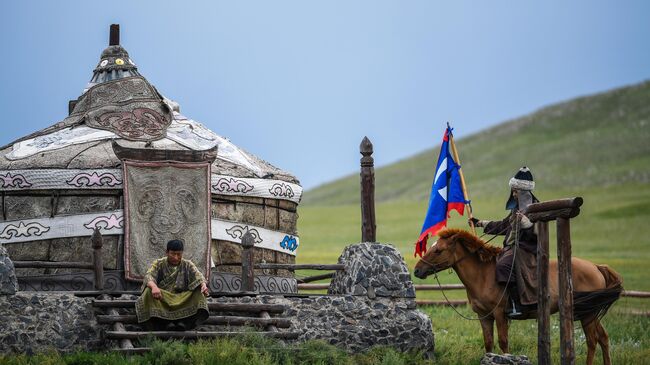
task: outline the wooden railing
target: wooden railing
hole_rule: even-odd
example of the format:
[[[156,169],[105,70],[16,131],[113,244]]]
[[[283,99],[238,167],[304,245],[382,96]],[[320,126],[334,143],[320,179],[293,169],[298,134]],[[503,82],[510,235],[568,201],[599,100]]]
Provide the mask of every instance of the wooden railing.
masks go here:
[[[104,290],[104,278],[102,254],[103,239],[101,234],[99,228],[95,228],[91,237],[91,242],[93,250],[92,258],[92,262],[76,262],[60,261],[56,262],[48,261],[13,261],[14,267],[17,268],[31,268],[46,269],[55,268],[78,269],[93,270],[94,286],[95,290],[100,291]]]
[[[280,269],[292,271],[305,269],[312,270],[344,270],[345,266],[341,264],[288,264],[266,263],[254,263],[253,260],[254,237],[248,232],[242,236],[242,260],[241,265],[242,269],[241,276],[241,292],[255,292],[254,279],[254,269]],[[334,273],[313,276],[301,279],[303,283],[329,278],[333,277]]]
[[[461,284],[445,284],[441,285],[421,284],[415,284],[414,287],[416,292],[427,291],[434,291],[463,290],[466,288]],[[419,306],[438,305],[446,306],[450,305],[455,306],[459,306],[469,304],[468,300],[463,299],[457,300],[452,300],[448,301],[444,300],[417,299],[415,303]],[[298,283],[298,291],[311,291],[328,290],[330,283],[324,283],[308,284]],[[621,293],[622,297],[650,299],[650,292],[644,291],[626,290]],[[631,314],[650,316],[650,312],[635,312]]]

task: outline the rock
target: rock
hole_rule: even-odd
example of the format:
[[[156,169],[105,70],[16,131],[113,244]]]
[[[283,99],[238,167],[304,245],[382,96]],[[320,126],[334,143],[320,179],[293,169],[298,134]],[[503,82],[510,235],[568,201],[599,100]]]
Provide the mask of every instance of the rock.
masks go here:
[[[367,291],[367,295],[369,299],[375,299],[376,297],[375,291],[373,287],[369,287]]]
[[[9,257],[7,251],[2,244],[0,246],[0,295],[14,295],[18,289],[18,285],[14,267],[13,263]]]
[[[378,344],[388,345],[401,351],[420,350],[424,352],[425,356],[432,356],[434,349],[434,337],[430,317],[416,309],[407,309],[413,299],[377,297],[371,300],[365,296],[344,295],[319,297],[311,303],[303,301],[299,298],[288,297],[274,300],[275,303],[282,303],[288,305],[298,314],[290,318],[292,323],[291,330],[303,333],[299,340],[319,339],[336,345],[351,353],[367,350]]]
[[[480,365],[498,365],[502,364],[515,365],[532,365],[527,356],[522,355],[518,355],[506,354],[501,355],[493,353],[486,353],[481,360]]]
[[[101,333],[101,327],[96,323],[90,298],[81,298],[59,293],[29,292],[18,291],[14,296],[0,296],[0,318],[4,319],[0,323],[0,353],[21,353],[32,354],[51,349],[59,351],[72,351],[77,349],[90,351],[102,348]]]
[[[400,252],[391,245],[376,243],[360,243],[346,247],[339,259],[339,263],[345,265],[345,270],[336,272],[329,286],[328,294],[348,294],[366,296],[371,299],[378,297],[409,298],[415,298],[415,290],[408,269]]]

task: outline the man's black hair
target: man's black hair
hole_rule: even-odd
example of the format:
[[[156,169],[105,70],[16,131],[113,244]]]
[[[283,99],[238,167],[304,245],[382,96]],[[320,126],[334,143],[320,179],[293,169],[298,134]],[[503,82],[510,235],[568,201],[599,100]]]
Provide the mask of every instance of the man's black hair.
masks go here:
[[[184,247],[183,242],[182,240],[175,239],[173,240],[168,241],[167,246],[167,251],[183,251]]]

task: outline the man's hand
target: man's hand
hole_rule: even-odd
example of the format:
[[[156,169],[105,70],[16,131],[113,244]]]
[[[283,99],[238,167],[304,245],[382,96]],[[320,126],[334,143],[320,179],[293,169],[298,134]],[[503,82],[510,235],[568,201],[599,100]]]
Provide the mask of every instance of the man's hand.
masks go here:
[[[533,226],[533,223],[528,219],[526,215],[521,212],[517,212],[517,218],[520,222],[521,229],[522,228],[527,229]]]
[[[475,227],[481,227],[480,220],[474,217],[473,217],[469,219],[468,218],[468,223],[471,227],[473,225]]]
[[[162,294],[160,288],[156,286],[158,285],[153,284],[151,288],[151,290],[153,298],[158,300],[162,299]]]
[[[207,285],[204,283],[202,283],[201,286],[201,292],[205,297],[209,296],[209,291]]]

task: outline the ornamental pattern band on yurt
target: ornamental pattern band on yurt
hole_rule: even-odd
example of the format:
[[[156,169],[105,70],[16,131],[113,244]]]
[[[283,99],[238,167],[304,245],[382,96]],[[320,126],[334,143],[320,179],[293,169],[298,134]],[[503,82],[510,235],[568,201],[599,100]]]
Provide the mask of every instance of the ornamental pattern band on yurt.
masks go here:
[[[0,243],[6,244],[53,239],[90,236],[95,228],[100,228],[102,235],[122,235],[124,231],[124,223],[123,210],[116,210],[110,212],[83,214],[34,219],[0,222]],[[240,244],[242,235],[249,231],[254,235],[254,246],[293,255],[295,255],[299,244],[299,237],[285,232],[276,231],[253,225],[217,219],[211,219],[211,239],[225,241]]]
[[[0,191],[37,190],[68,189],[121,189],[123,182],[122,169],[26,169],[22,170],[0,170]],[[288,200],[298,203],[302,195],[302,189],[299,185],[279,180],[254,178],[244,178],[211,174],[211,193],[216,194],[246,196],[277,199]]]

